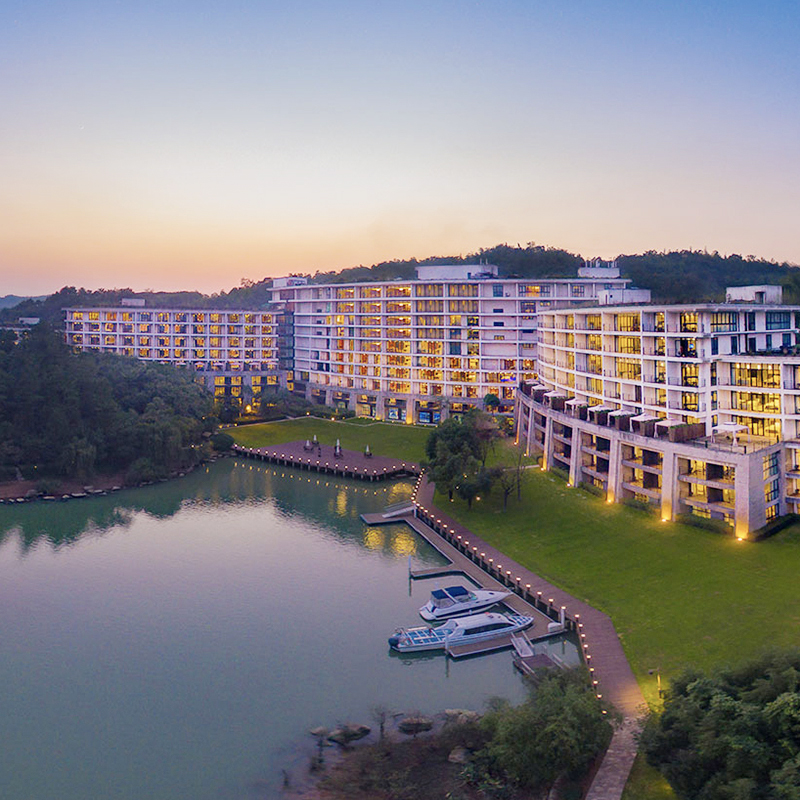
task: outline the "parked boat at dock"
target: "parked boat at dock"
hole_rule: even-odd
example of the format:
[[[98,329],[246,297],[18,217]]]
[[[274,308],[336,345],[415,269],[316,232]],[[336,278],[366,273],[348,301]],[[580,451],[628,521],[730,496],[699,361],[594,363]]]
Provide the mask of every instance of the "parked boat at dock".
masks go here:
[[[420,609],[420,614],[426,621],[435,621],[483,611],[500,602],[512,593],[507,591],[479,590],[471,590],[461,585],[457,585],[431,591],[431,597],[427,604]]]
[[[514,614],[505,614],[486,612],[463,617],[451,618],[442,626],[435,628],[428,627],[398,628],[388,641],[390,647],[401,652],[412,652],[441,649],[447,649],[456,645],[488,641],[495,638],[504,637],[530,627],[533,623],[533,617]]]

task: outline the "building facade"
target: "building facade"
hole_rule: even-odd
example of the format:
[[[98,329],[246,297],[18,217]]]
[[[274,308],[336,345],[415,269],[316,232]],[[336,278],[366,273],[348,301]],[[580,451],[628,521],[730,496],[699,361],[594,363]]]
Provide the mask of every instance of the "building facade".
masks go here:
[[[657,508],[663,520],[689,514],[721,521],[742,538],[777,516],[798,510],[800,471],[800,359],[800,307],[784,307],[773,293],[768,304],[762,287],[739,287],[728,294],[738,298],[736,302],[695,306],[641,305],[554,310],[539,315],[538,381],[524,386],[517,398],[518,435],[528,451],[543,453],[543,467],[563,469],[572,485],[589,484],[601,491],[610,502],[632,500]]]
[[[618,296],[630,291],[615,265],[586,267],[578,278],[529,280],[499,278],[494,265],[419,266],[417,280],[318,285],[276,281],[273,286],[273,302],[292,314],[294,334],[293,390],[322,404],[349,408],[361,416],[418,423],[435,423],[448,414],[480,406],[485,394],[494,393],[510,412],[518,383],[536,377],[537,318],[544,310],[601,302],[608,293]]]
[[[257,398],[265,389],[274,389],[286,383],[286,376],[279,368],[279,325],[284,324],[281,315],[272,311],[145,308],[143,301],[123,301],[123,306],[111,308],[66,308],[65,335],[66,343],[79,350],[111,353],[134,357],[142,360],[173,364],[191,369],[218,397],[239,398],[246,401]]]

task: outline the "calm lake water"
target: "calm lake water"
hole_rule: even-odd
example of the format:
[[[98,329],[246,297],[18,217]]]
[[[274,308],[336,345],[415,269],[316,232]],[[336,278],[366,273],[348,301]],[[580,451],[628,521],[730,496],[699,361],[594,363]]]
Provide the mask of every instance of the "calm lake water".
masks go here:
[[[508,652],[453,662],[439,656],[404,658],[389,654],[386,638],[397,625],[422,623],[417,614],[434,583],[407,581],[408,558],[416,568],[443,563],[440,555],[404,525],[367,528],[358,517],[410,496],[409,482],[364,484],[230,459],[173,482],[81,501],[0,507],[0,794],[3,800],[229,800],[280,796],[281,770],[302,774],[314,745],[307,729],[347,721],[371,723],[370,708],[380,703],[398,711],[434,712],[451,706],[481,709],[486,699],[497,694],[516,702],[524,696],[523,682],[513,671]]]

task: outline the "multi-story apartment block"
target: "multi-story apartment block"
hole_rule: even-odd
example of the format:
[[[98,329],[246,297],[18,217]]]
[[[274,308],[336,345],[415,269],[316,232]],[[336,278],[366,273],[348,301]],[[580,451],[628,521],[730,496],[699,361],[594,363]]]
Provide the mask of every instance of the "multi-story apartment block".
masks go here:
[[[728,290],[729,303],[692,306],[666,305],[633,305],[550,310],[539,314],[538,382],[524,387],[517,399],[518,435],[529,451],[542,451],[544,468],[559,467],[569,474],[569,484],[587,483],[599,488],[610,502],[631,499],[656,507],[664,520],[685,514],[722,520],[742,538],[787,511],[797,512],[800,501],[800,359],[800,307],[781,306],[778,287],[740,287]]]
[[[418,267],[418,279],[327,285],[304,284],[298,279],[275,280],[272,299],[292,313],[294,328],[294,390],[323,404],[347,407],[362,416],[411,422],[434,423],[451,411],[457,413],[481,404],[485,395],[493,392],[510,411],[519,381],[536,378],[537,317],[545,310],[632,296],[628,280],[620,278],[617,266],[586,266],[577,279],[499,279],[497,266],[471,265]]]
[[[278,335],[279,315],[271,311],[144,308],[144,301],[127,300],[120,308],[66,308],[66,343],[79,350],[108,352],[149,361],[174,364],[192,369],[218,396],[255,397],[267,386],[276,387],[280,384]]]

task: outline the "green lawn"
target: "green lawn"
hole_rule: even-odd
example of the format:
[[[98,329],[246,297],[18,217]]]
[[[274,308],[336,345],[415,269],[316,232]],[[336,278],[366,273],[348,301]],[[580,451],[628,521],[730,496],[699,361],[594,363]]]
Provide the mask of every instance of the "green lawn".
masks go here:
[[[471,512],[461,500],[451,503],[437,495],[437,502],[471,529],[522,564],[612,617],[633,669],[649,702],[656,699],[656,678],[648,670],[659,670],[666,680],[688,665],[706,668],[745,659],[767,647],[796,645],[800,624],[800,526],[794,525],[762,543],[738,542],[735,538],[676,523],[664,523],[649,514],[606,502],[566,484],[557,477],[535,470],[526,470],[522,504],[513,499],[503,513],[499,494],[474,504]]]
[[[760,543],[739,542],[733,537],[660,520],[641,511],[610,504],[579,489],[569,488],[561,479],[535,469],[526,471],[522,504],[512,498],[505,513],[497,493],[467,509],[465,503],[437,495],[436,502],[481,537],[553,583],[611,615],[630,662],[649,703],[657,705],[656,674],[648,674],[659,669],[664,682],[690,664],[704,669],[743,660],[771,646],[796,646],[800,629],[800,525],[794,525]],[[623,800],[674,800],[674,793],[660,774],[639,757],[629,780]]]
[[[283,442],[312,439],[315,433],[322,444],[333,446],[338,438],[343,448],[361,452],[368,443],[372,453],[418,462],[424,458],[424,449],[430,430],[410,425],[375,422],[371,424],[355,423],[351,421],[333,421],[310,417],[298,419],[250,425],[226,429],[238,444],[250,447],[272,446]]]

